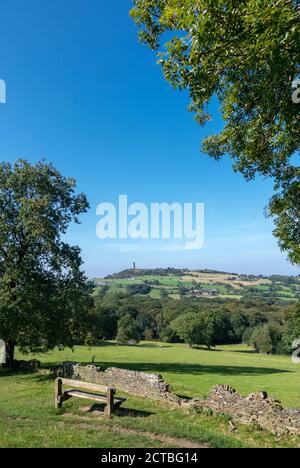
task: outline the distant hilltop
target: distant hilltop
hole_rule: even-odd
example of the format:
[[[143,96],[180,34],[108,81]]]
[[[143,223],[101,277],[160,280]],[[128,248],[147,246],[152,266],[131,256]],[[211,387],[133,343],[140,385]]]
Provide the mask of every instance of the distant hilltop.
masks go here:
[[[120,272],[109,275],[104,279],[124,279],[132,277],[153,276],[183,276],[197,274],[202,274],[225,275],[230,275],[233,277],[237,277],[247,279],[264,278],[268,278],[263,275],[255,275],[241,274],[229,272],[219,271],[211,269],[195,269],[197,270],[171,268],[171,267],[163,269],[164,268],[146,269],[136,269],[135,267],[131,269],[126,269]]]

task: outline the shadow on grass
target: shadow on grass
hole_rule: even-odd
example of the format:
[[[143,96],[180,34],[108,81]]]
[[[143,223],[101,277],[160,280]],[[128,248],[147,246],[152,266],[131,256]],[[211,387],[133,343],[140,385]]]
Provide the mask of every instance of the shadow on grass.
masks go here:
[[[223,350],[222,349],[214,348],[208,349],[207,347],[201,346],[194,346],[191,348],[189,349],[195,350],[211,352],[223,352]]]
[[[56,379],[56,375],[50,374],[52,375],[48,375],[34,374],[33,377],[34,380],[38,382],[54,382]]]
[[[115,410],[114,414],[118,417],[144,418],[149,417],[155,414],[147,411],[144,411],[132,409],[123,408],[119,408]],[[91,414],[96,413],[104,413],[105,406],[103,405],[96,404],[91,406],[87,412]]]
[[[101,362],[97,362],[93,364],[98,367],[103,371],[108,368],[113,367],[135,371],[150,373],[165,374],[163,373],[196,375],[205,375],[212,374],[222,376],[251,376],[268,375],[293,373],[293,370],[259,367],[243,366],[209,365],[182,363],[151,363],[139,362],[133,363]],[[33,378],[40,382],[52,381],[56,378],[51,375],[43,375],[35,374]],[[44,367],[49,369],[57,367],[57,363],[47,363]],[[8,376],[21,375],[19,374],[5,374]],[[89,363],[83,362],[82,365],[89,365]]]
[[[0,378],[3,377],[13,377],[23,375],[27,375],[19,371],[13,370],[12,371],[8,370],[1,370],[0,374]]]
[[[173,347],[170,345],[162,345],[156,344],[158,345],[152,344],[140,344],[136,345],[124,345],[127,346],[142,348],[146,348],[163,349],[165,348],[168,349]]]
[[[159,364],[147,363],[126,363],[122,364],[114,363],[109,363],[97,363],[96,365],[102,368],[114,367],[137,371],[162,374],[164,373],[183,374],[198,375],[213,374],[223,376],[237,375],[244,376],[270,375],[275,374],[292,373],[292,371],[284,369],[280,369],[260,367],[238,366],[214,365],[203,365],[180,363],[163,363]]]
[[[144,411],[139,410],[122,408],[118,408],[116,411],[116,415],[119,417],[141,418],[146,418],[155,415],[155,413]]]
[[[92,349],[94,349],[106,347],[112,347],[119,348],[123,347],[136,348],[150,348],[155,349],[170,348],[172,347],[171,343],[170,345],[163,344],[165,345],[163,345],[158,342],[157,344],[145,343],[129,344],[124,344],[120,343],[103,341],[104,342],[99,342],[99,343],[92,346]]]

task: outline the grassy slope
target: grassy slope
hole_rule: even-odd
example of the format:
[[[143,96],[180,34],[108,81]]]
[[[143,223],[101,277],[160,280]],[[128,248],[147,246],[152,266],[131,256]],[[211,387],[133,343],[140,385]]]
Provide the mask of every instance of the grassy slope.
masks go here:
[[[217,417],[174,410],[149,400],[127,396],[127,401],[110,422],[99,416],[95,417],[93,413],[83,411],[88,402],[73,400],[65,403],[62,410],[56,411],[53,406],[53,381],[33,375],[2,375],[0,389],[1,404],[0,409],[0,447],[58,447],[113,448],[148,448],[185,447],[187,441],[201,445],[206,444],[212,447],[283,447],[296,446],[300,443],[286,440],[276,441],[275,437],[266,432],[257,429],[238,426],[238,431],[233,434],[230,433],[228,421],[225,417]],[[166,437],[178,438],[178,440],[167,440]]]
[[[89,349],[81,347],[76,348],[74,354],[71,350],[57,351],[41,356],[34,356],[41,359],[45,363],[53,363],[68,360],[90,363],[94,355],[97,365],[105,367],[116,366],[130,369],[160,373],[172,386],[176,393],[187,396],[206,396],[215,384],[228,384],[244,395],[260,390],[266,390],[269,394],[282,401],[285,407],[300,407],[300,396],[298,391],[300,379],[300,366],[293,364],[290,356],[274,356],[258,355],[244,345],[222,346],[213,351],[190,349],[185,345],[179,344],[164,344],[149,342],[144,342],[137,346],[117,346],[113,343],[103,345]]]
[[[240,426],[235,434],[231,434],[228,427],[228,420],[223,417],[189,414],[180,410],[172,410],[152,401],[129,396],[122,410],[111,422],[105,422],[101,417],[96,418],[90,413],[82,413],[82,407],[89,403],[76,400],[65,403],[63,410],[56,413],[53,407],[53,381],[43,377],[28,375],[0,375],[0,446],[23,447],[123,447],[166,447],[179,446],[174,442],[165,440],[164,437],[175,437],[218,447],[263,447],[297,445],[297,442],[286,441],[276,442],[274,437],[265,432]],[[244,347],[222,347],[220,351],[191,350],[182,345],[161,345],[154,343],[143,343],[137,347],[117,346],[109,344],[88,350],[82,347],[76,348],[75,352],[55,352],[41,357],[44,363],[53,364],[68,359],[84,362],[90,362],[93,355],[96,355],[96,362],[105,366],[114,365],[134,369],[161,372],[178,394],[190,396],[208,393],[209,388],[218,383],[229,383],[245,394],[263,388],[282,399],[285,405],[300,406],[300,399],[297,393],[300,368],[292,364],[290,358],[261,356],[249,353]],[[148,434],[160,434],[160,440],[154,440]],[[135,431],[129,434],[123,430]]]

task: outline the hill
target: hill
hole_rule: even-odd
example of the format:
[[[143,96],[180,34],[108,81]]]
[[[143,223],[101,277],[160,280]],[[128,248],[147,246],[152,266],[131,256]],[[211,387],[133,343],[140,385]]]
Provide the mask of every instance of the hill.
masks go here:
[[[200,270],[178,269],[171,268],[165,269],[128,269],[103,278],[94,280],[96,293],[104,290],[105,294],[132,293],[139,294],[139,288],[142,295],[148,294],[151,298],[170,297],[178,300],[181,296],[229,299],[238,300],[244,298],[263,298],[267,300],[274,300],[287,303],[296,301],[300,299],[300,276],[295,277],[275,275],[268,277],[261,275],[252,275],[222,272],[211,270]]]

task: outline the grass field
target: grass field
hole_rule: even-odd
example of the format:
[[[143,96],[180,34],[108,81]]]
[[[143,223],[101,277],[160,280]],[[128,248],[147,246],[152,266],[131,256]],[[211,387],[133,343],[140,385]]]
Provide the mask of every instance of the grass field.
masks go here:
[[[181,410],[172,410],[154,401],[129,396],[124,406],[109,423],[96,413],[86,411],[86,407],[81,400],[66,402],[62,410],[56,411],[53,406],[53,380],[36,375],[11,375],[3,373],[0,376],[0,447],[7,447],[155,447],[193,447],[205,445],[216,447],[253,447],[294,446],[299,443],[283,439],[280,443],[265,431],[239,426],[237,432],[230,434],[228,420],[224,417],[190,414]],[[221,383],[230,384],[244,395],[262,389],[282,400],[285,406],[300,407],[300,397],[298,391],[300,372],[300,366],[294,365],[290,358],[256,355],[243,346],[225,346],[213,351],[190,349],[183,345],[158,344],[146,341],[138,346],[116,346],[113,342],[89,349],[80,346],[73,351],[57,351],[41,356],[33,355],[49,366],[68,359],[89,364],[95,354],[97,364],[104,367],[115,366],[144,371],[159,372],[172,385],[174,392],[182,396],[206,396],[212,386]]]
[[[107,368],[113,366],[148,372],[154,372],[162,374],[166,381],[171,384],[175,393],[188,397],[199,396],[207,396],[213,386],[217,384],[229,384],[245,396],[253,391],[264,390],[283,402],[284,406],[300,408],[300,395],[298,391],[300,380],[300,366],[295,365],[289,356],[269,356],[256,353],[246,346],[242,345],[222,346],[210,351],[203,349],[191,349],[187,346],[182,344],[164,344],[153,342],[143,342],[136,346],[118,346],[113,343],[107,343],[90,349],[78,346],[73,353],[71,350],[57,351],[44,355],[33,355],[34,358],[41,359],[43,363],[52,364],[69,360],[77,362],[90,363],[94,355],[96,365]]]

